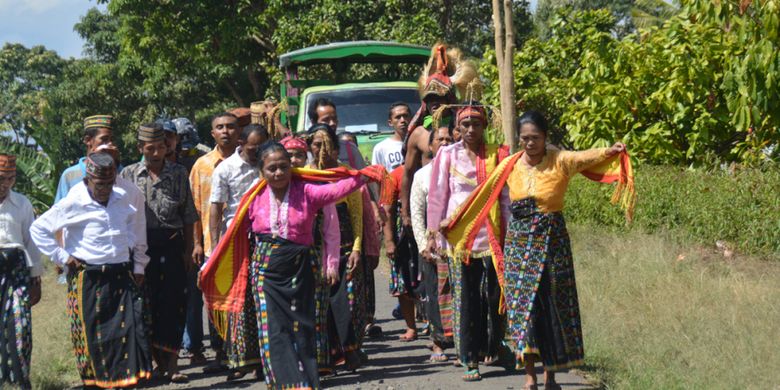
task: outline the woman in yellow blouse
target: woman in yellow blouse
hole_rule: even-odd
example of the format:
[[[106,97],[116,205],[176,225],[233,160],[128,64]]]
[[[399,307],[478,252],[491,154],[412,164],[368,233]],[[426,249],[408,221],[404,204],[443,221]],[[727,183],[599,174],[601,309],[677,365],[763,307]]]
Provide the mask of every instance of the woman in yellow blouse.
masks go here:
[[[581,364],[584,355],[580,317],[570,242],[562,212],[564,196],[570,179],[573,175],[625,151],[625,145],[617,143],[611,147],[576,152],[551,150],[546,149],[547,125],[545,118],[539,112],[529,111],[519,118],[520,137],[523,153],[514,166],[507,180],[510,196],[512,216],[508,225],[504,248],[504,267],[505,293],[508,316],[508,331],[527,374],[526,389],[536,389],[535,361],[541,359],[545,368],[545,389],[559,388],[555,381],[554,371]]]
[[[360,350],[363,337],[366,307],[364,290],[365,278],[360,266],[363,228],[363,199],[360,191],[356,191],[336,203],[336,208],[339,222],[341,238],[341,260],[339,264],[339,281],[336,285],[329,287],[329,306],[327,322],[328,344],[330,355],[329,364],[320,368],[322,372],[329,371],[343,360],[348,371],[356,370],[361,364]],[[325,124],[315,124],[308,131],[310,149],[314,158],[313,168],[326,169],[338,167],[339,142],[333,128]]]
[[[554,371],[581,364],[584,355],[580,317],[570,242],[562,212],[564,197],[570,178],[579,172],[590,179],[606,183],[619,181],[617,196],[624,192],[628,217],[633,206],[633,176],[628,156],[622,143],[616,143],[612,147],[575,152],[547,148],[547,122],[540,113],[531,111],[521,116],[518,123],[522,151],[504,160],[483,185],[476,189],[444,229],[448,239],[458,251],[469,247],[477,229],[487,218],[495,226],[506,226],[503,250],[495,254],[499,259],[500,282],[507,316],[507,331],[520,364],[524,366],[527,376],[525,389],[536,390],[537,386],[534,363],[541,359],[545,368],[545,389],[560,389],[555,380]],[[509,191],[510,214],[507,226],[486,211],[498,200],[506,185]]]

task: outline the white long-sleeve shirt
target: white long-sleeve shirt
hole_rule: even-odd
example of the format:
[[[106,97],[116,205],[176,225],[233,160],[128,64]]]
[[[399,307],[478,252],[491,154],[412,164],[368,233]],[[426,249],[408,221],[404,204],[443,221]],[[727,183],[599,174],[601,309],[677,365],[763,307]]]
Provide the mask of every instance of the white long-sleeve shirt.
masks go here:
[[[29,229],[35,218],[33,208],[29,200],[24,196],[11,190],[8,195],[0,204],[0,248],[6,249],[13,248],[21,249],[25,254],[27,266],[30,268],[30,276],[37,277],[41,275],[43,271],[41,260],[41,253],[31,239]]]
[[[427,248],[427,232],[426,213],[428,201],[428,194],[432,171],[432,165],[428,164],[418,170],[414,175],[410,193],[410,214],[414,236],[419,252],[421,253]]]
[[[142,204],[139,209],[134,196],[121,186],[114,185],[107,206],[103,206],[92,199],[84,183],[80,182],[69,191],[66,197],[56,204],[33,223],[30,230],[33,241],[43,253],[51,257],[52,261],[64,267],[70,255],[92,265],[118,264],[130,261],[130,250],[134,255],[134,273],[142,275],[149,260],[147,252],[145,211]],[[55,232],[62,229],[68,233],[64,235],[64,246],[60,247],[55,239]]]

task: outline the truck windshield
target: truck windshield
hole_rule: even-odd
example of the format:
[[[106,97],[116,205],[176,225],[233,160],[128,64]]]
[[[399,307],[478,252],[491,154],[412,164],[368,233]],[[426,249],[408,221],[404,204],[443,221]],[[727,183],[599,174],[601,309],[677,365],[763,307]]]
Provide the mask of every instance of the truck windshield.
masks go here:
[[[412,116],[420,108],[420,100],[417,89],[411,88],[359,88],[361,89],[339,90],[315,92],[308,94],[305,106],[307,110],[318,98],[327,98],[333,101],[337,107],[338,121],[338,131],[359,132],[392,132],[393,130],[388,124],[388,110],[391,104],[398,102],[404,102],[410,105]],[[306,115],[304,129],[310,128],[311,122]]]

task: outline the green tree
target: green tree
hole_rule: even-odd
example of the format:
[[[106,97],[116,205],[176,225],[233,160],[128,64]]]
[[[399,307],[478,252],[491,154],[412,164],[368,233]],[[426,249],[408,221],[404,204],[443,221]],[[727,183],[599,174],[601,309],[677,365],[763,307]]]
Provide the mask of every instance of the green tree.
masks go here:
[[[608,9],[616,20],[611,31],[619,37],[623,37],[633,32],[638,28],[648,28],[652,26],[659,26],[676,13],[677,7],[664,0],[540,0],[537,5],[536,11],[534,15],[534,21],[536,36],[543,39],[548,39],[551,35],[551,26],[559,9],[568,9],[573,12],[602,9]]]
[[[282,76],[278,68],[278,56],[289,51],[314,45],[342,41],[376,39],[431,45],[440,40],[452,42],[478,58],[491,41],[489,4],[474,0],[459,2],[448,0],[425,2],[417,0],[355,1],[324,0],[320,1],[200,1],[174,0],[150,3],[142,0],[106,0],[109,12],[121,20],[118,32],[121,43],[121,62],[126,58],[143,59],[145,78],[154,80],[173,72],[198,80],[209,80],[236,104],[246,106],[253,100],[275,95]],[[524,39],[530,30],[526,1],[517,1],[518,36]]]
[[[43,113],[46,108],[45,92],[60,82],[67,62],[59,57],[56,52],[47,50],[42,46],[27,48],[20,44],[6,43],[0,51],[0,131],[12,131],[21,143],[26,144],[33,138],[43,147],[56,147],[58,140],[45,137],[41,130],[43,126]]]

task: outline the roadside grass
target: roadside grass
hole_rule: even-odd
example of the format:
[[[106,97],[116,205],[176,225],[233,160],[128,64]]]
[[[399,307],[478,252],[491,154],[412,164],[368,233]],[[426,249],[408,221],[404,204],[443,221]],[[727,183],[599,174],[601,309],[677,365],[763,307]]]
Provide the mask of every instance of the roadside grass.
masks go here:
[[[45,271],[42,282],[42,299],[33,309],[33,348],[31,374],[31,381],[34,389],[49,390],[68,388],[80,382],[75,363],[70,336],[70,324],[65,312],[66,298],[66,286],[57,283],[57,276],[51,266]]]
[[[670,234],[617,233],[613,231],[573,223],[570,227],[582,314],[586,359],[585,372],[602,387],[612,389],[767,389],[780,387],[780,302],[780,264],[747,257],[724,258],[721,254],[682,242]]]

